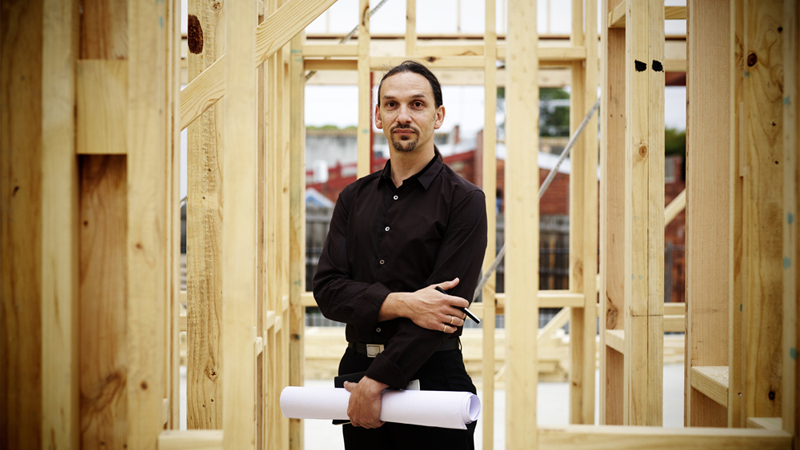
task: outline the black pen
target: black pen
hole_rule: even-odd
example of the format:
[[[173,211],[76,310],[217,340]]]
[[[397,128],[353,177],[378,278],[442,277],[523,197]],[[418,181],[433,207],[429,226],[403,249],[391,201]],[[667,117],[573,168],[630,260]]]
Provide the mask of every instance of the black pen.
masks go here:
[[[466,308],[456,307],[458,309],[465,313],[465,314],[477,324],[481,324],[481,320],[470,311]],[[447,292],[442,289],[441,287],[437,286],[436,285],[435,289],[440,292],[447,295]]]

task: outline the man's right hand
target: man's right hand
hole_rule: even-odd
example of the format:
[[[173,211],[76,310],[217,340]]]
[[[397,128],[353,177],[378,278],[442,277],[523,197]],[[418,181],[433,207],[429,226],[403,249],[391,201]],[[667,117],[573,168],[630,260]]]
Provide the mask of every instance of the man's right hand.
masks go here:
[[[392,293],[386,298],[379,314],[379,321],[390,320],[399,317],[407,317],[420,327],[449,334],[454,333],[458,327],[463,326],[466,315],[458,307],[465,308],[469,306],[469,302],[462,298],[445,294],[436,290],[436,286],[446,291],[451,289],[458,285],[460,279],[456,278],[454,280],[432,285],[412,293]]]

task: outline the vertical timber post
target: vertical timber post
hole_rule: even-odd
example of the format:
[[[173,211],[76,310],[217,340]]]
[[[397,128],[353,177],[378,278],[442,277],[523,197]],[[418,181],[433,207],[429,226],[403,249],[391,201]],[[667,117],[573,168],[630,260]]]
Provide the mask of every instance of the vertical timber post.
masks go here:
[[[253,62],[255,58],[255,30],[257,14],[255,1],[226,4],[226,95],[224,99],[224,136],[222,201],[224,205],[222,241],[225,251],[222,258],[223,294],[222,308],[223,312],[222,347],[225,356],[222,362],[223,372],[227,374],[222,383],[225,399],[222,419],[225,448],[252,449],[255,445],[255,363],[254,352],[255,330],[257,212],[255,194],[257,174],[256,73]]]
[[[623,416],[624,425],[662,425],[663,356],[664,169],[664,93],[665,79],[663,70],[664,56],[664,5],[658,0],[628,0],[626,15],[626,58],[625,62],[626,104],[625,153],[624,272],[625,321]]]
[[[536,393],[538,378],[537,343],[537,327],[530,327],[530,319],[538,317],[538,272],[539,210],[536,195],[539,186],[538,173],[538,71],[536,2],[509,2],[509,30],[507,38],[507,119],[506,124],[508,154],[506,167],[508,183],[506,197],[507,234],[506,285],[507,300],[506,309],[506,375],[507,391],[515,393],[506,399],[506,440],[508,448],[534,450],[538,447],[537,411],[530,405],[536,405]]]

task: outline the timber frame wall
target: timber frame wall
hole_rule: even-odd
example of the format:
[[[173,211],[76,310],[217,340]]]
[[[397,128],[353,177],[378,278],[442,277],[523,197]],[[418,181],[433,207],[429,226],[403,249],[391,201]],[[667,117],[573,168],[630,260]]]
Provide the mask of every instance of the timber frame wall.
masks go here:
[[[411,57],[433,68],[483,71],[486,94],[483,171],[491,234],[494,230],[496,60],[506,60],[507,125],[507,293],[495,294],[492,280],[474,310],[484,317],[484,417],[494,416],[494,314],[506,313],[506,446],[520,448],[798,448],[798,311],[800,176],[797,133],[800,128],[800,10],[795,0],[688,1],[688,9],[665,8],[660,0],[574,0],[570,47],[548,47],[537,40],[536,1],[509,1],[506,42],[497,43],[494,0],[486,0],[486,33],[482,44],[435,45],[416,39],[416,0],[409,0],[404,54],[390,57],[370,55],[368,0],[360,0],[357,44],[309,45],[301,31],[335,0],[269,0],[262,2],[189,1],[189,85],[180,92],[179,2],[35,0],[3,2],[1,30],[0,229],[1,259],[0,444],[4,448],[303,448],[302,422],[282,418],[277,399],[283,386],[303,384],[304,247],[304,152],[303,91],[307,70],[354,70],[359,79],[359,176],[369,172],[370,73]],[[572,152],[570,291],[538,291],[538,234],[526,232],[538,223],[538,67],[566,67],[572,70],[572,130],[597,98],[597,13],[601,15],[601,106],[600,281],[597,288],[597,135],[587,131]],[[681,205],[663,206],[664,19],[688,19],[688,174],[688,297],[685,322],[663,303],[663,226]],[[570,307],[572,357],[570,427],[536,427],[537,333],[527,325],[543,306]],[[663,332],[686,329],[686,429],[660,429]],[[188,292],[179,293],[179,132],[189,126]],[[178,431],[178,303],[187,301],[189,431]],[[600,424],[628,426],[593,426],[596,300],[600,291]],[[493,446],[493,420],[483,420],[484,449]],[[497,250],[490,235],[486,268]]]

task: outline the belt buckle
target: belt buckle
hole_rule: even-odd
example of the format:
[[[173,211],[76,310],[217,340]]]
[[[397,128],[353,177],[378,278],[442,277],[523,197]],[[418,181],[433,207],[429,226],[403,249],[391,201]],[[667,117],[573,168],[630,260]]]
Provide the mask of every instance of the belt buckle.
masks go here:
[[[366,352],[368,357],[370,358],[374,358],[380,353],[385,350],[384,349],[384,345],[380,344],[366,344]]]

